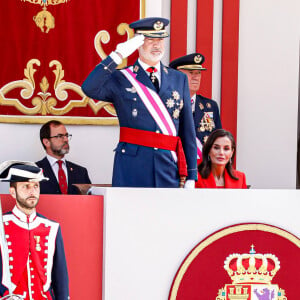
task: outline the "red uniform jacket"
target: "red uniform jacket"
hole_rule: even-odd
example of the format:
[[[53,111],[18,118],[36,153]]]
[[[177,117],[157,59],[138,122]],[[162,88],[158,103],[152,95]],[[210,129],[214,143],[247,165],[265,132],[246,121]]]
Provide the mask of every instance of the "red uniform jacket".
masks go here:
[[[236,180],[230,177],[226,169],[225,168],[224,177],[225,184],[224,188],[239,189],[246,189],[247,187],[245,174],[236,170],[233,171],[234,176],[238,178],[238,180]],[[198,180],[196,183],[196,188],[218,188],[216,185],[214,178],[212,173],[210,173],[207,179],[202,178],[199,172],[198,175]]]
[[[53,300],[69,300],[68,276],[62,237],[59,224],[44,217],[34,212],[28,217],[15,206],[11,213],[3,215],[3,219],[9,257],[9,262],[5,263],[0,254],[0,273],[1,277],[0,290],[0,297],[8,294],[8,289],[10,284],[14,294],[22,295],[24,300]],[[1,255],[5,245],[0,242]],[[11,275],[11,284],[8,275],[7,268],[9,268]]]

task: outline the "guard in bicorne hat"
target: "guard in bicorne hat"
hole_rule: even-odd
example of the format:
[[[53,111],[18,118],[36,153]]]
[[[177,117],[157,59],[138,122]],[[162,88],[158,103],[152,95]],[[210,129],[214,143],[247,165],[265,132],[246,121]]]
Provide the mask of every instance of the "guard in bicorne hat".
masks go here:
[[[37,165],[31,162],[17,161],[7,161],[0,164],[0,181],[10,182],[10,187],[9,189],[11,196],[17,201],[12,211],[2,216],[3,220],[0,243],[1,250],[0,271],[0,296],[13,295],[18,295],[25,300],[42,300],[46,299],[65,300],[69,300],[69,289],[68,274],[62,236],[59,224],[44,217],[36,212],[36,207],[39,201],[40,192],[39,181],[49,180],[44,176],[42,171]],[[10,299],[20,299],[14,296]]]

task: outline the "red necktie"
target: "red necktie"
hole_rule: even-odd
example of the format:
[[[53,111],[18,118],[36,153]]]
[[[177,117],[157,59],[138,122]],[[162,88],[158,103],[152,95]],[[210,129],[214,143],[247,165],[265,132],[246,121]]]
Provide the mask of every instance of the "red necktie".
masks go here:
[[[62,162],[62,160],[58,160],[57,162],[59,166],[58,175],[60,189],[62,193],[63,194],[67,194],[68,187],[67,184],[66,176],[64,171],[62,167],[63,160]]]
[[[155,75],[154,73],[158,71],[157,70],[155,67],[148,67],[146,71],[150,73],[150,79],[156,89],[157,92],[159,92],[159,84],[158,79]]]

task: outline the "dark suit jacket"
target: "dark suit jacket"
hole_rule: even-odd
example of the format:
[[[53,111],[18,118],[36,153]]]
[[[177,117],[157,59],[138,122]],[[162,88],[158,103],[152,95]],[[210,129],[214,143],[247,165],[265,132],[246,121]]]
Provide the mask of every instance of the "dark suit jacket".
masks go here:
[[[80,184],[90,184],[91,182],[86,168],[83,167],[68,161],[66,161],[66,165],[68,174],[68,194],[81,194],[76,187],[71,184],[77,183]],[[35,163],[39,166],[42,170],[43,168],[44,176],[49,178],[49,180],[40,182],[40,194],[62,194],[60,189],[59,184],[46,156],[45,158]]]
[[[239,179],[237,180],[236,180],[230,177],[226,169],[225,168],[224,179],[225,183],[225,187],[223,188],[240,189],[246,189],[247,187],[245,174],[236,170],[234,171],[234,175]],[[196,188],[218,188],[216,185],[212,172],[211,172],[207,179],[202,178],[199,172],[198,175],[198,180],[196,183]]]

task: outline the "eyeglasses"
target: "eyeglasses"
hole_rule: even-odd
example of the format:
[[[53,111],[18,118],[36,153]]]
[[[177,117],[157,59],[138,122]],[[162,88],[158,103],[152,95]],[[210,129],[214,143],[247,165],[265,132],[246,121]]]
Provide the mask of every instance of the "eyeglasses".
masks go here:
[[[55,138],[63,140],[65,138],[69,139],[70,141],[72,137],[72,134],[67,133],[65,134],[60,134],[53,136],[49,137],[49,139],[51,138]]]

